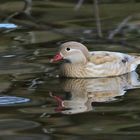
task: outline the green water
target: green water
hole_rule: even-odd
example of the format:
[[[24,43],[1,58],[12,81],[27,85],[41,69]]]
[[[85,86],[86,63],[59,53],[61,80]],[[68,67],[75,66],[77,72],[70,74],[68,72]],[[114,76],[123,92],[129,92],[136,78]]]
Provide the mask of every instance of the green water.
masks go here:
[[[0,1],[0,19],[1,23],[6,22],[15,24],[17,28],[10,29],[0,28],[0,113],[0,139],[3,140],[53,140],[76,140],[81,139],[94,140],[112,140],[125,139],[129,140],[140,139],[140,82],[139,78],[140,70],[139,68],[134,72],[124,75],[118,77],[93,79],[62,79],[58,78],[58,64],[51,64],[50,60],[54,55],[57,52],[59,44],[66,41],[73,40],[83,42],[91,51],[98,50],[102,50],[117,51],[127,53],[134,53],[139,55],[140,49],[140,17],[135,17],[130,20],[122,31],[114,37],[114,41],[111,42],[106,39],[109,33],[125,18],[130,15],[136,15],[140,13],[140,3],[130,2],[132,3],[110,4],[105,4],[99,5],[104,38],[102,39],[97,38],[95,19],[93,13],[92,4],[84,4],[77,12],[74,9],[76,3],[68,2],[70,3],[56,1],[38,0],[33,0],[31,17],[22,13],[12,18],[8,18],[15,13],[23,8],[24,2],[15,0],[9,1]]]

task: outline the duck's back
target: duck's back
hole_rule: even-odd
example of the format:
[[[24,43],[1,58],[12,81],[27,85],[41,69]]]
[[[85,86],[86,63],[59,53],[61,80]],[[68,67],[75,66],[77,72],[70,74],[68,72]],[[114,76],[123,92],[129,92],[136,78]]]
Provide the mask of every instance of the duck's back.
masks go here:
[[[96,52],[91,52],[91,57],[89,62],[87,66],[89,67],[87,68],[97,73],[98,76],[103,77],[112,76],[121,75],[135,70],[138,64],[140,64],[140,57],[117,52],[100,51],[94,51]]]
[[[93,51],[95,52],[90,52],[91,54],[90,61],[93,63],[98,65],[106,63],[120,62],[124,63],[128,62],[126,63],[134,61],[137,57],[138,56],[134,56],[122,53],[116,52],[101,51]]]
[[[140,64],[140,57],[117,52],[99,51],[93,51],[95,52],[91,52],[90,51],[91,55],[88,62],[84,65],[67,63],[63,64],[61,68],[61,74],[66,77],[86,78],[99,77],[105,77],[121,75],[135,70],[138,64]]]

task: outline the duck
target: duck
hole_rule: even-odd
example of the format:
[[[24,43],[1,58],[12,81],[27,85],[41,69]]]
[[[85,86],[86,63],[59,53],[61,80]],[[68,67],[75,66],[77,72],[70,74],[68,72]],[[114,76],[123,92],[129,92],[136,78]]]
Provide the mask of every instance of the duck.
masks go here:
[[[109,77],[121,75],[131,72],[136,70],[137,67],[140,63],[140,56],[132,55],[124,53],[119,52],[101,51],[95,51],[89,52],[89,51],[86,46],[81,43],[74,41],[71,41],[61,44],[58,52],[51,60],[51,62],[58,62],[62,60],[64,60],[60,67],[60,77],[82,78]]]

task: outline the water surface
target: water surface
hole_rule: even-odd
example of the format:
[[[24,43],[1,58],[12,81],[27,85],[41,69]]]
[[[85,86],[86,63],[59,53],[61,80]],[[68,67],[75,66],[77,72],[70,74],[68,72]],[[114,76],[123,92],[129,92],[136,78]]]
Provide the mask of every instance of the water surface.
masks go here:
[[[140,139],[140,82],[139,78],[140,72],[139,68],[134,72],[117,77],[88,79],[62,79],[58,78],[58,64],[51,64],[50,60],[57,51],[60,43],[70,40],[76,40],[84,43],[90,51],[97,50],[105,50],[139,54],[140,50],[140,29],[138,27],[140,22],[139,18],[132,19],[122,31],[122,33],[118,34],[111,42],[106,39],[110,31],[111,31],[125,18],[131,14],[138,14],[140,11],[140,3],[110,4],[104,4],[100,5],[104,39],[97,38],[95,20],[93,17],[93,10],[91,4],[86,4],[78,11],[74,11],[75,3],[69,2],[70,3],[54,1],[33,1],[31,16],[18,12],[15,17],[9,18],[16,12],[22,10],[24,3],[20,1],[11,0],[13,1],[1,1],[0,10],[1,23],[0,26],[0,113],[0,139],[5,140],[13,139],[14,140],[35,140],[66,139],[70,140],[87,139],[103,140],[132,139]]]

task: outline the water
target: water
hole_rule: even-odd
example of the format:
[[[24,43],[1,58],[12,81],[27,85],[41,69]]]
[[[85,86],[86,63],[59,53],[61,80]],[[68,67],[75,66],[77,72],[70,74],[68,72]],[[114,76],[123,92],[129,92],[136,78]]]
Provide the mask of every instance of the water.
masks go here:
[[[76,40],[84,43],[91,50],[105,50],[132,53],[139,55],[140,49],[140,43],[139,39],[140,35],[139,22],[140,21],[138,17],[133,18],[122,31],[120,34],[115,36],[114,41],[111,42],[106,39],[101,39],[97,38],[95,23],[91,4],[86,4],[78,11],[74,11],[75,3],[70,2],[70,3],[55,1],[41,1],[33,0],[32,11],[31,16],[20,13],[14,13],[23,9],[24,2],[20,1],[13,1],[1,1],[0,10],[1,23],[0,32],[0,117],[0,139],[5,140],[26,140],[44,140],[57,139],[61,140],[65,139],[72,140],[85,139],[110,140],[125,139],[129,140],[134,139],[140,139],[140,81],[139,77],[140,73],[140,69],[138,67],[137,71],[117,77],[108,78],[84,79],[62,79],[58,78],[58,64],[51,64],[50,60],[57,51],[59,44],[69,40]],[[104,37],[107,38],[109,31],[113,30],[123,19],[131,14],[136,14],[140,12],[140,3],[132,3],[126,4],[104,4],[100,6],[101,12],[103,32]]]

